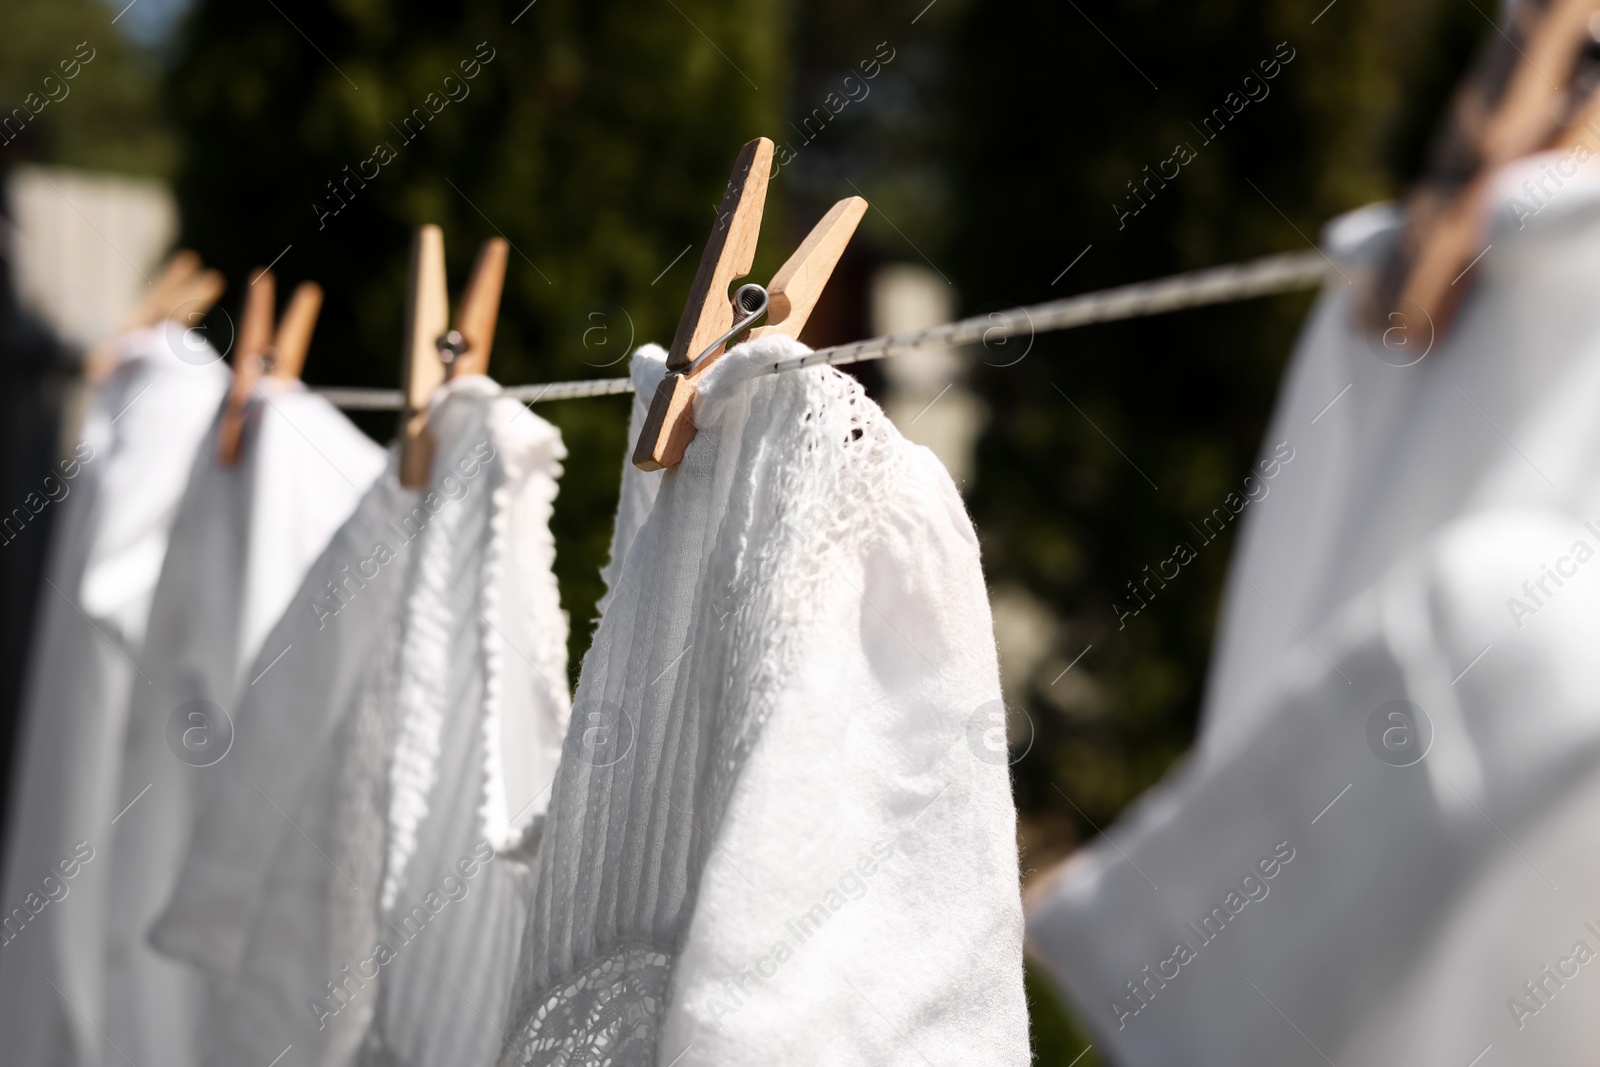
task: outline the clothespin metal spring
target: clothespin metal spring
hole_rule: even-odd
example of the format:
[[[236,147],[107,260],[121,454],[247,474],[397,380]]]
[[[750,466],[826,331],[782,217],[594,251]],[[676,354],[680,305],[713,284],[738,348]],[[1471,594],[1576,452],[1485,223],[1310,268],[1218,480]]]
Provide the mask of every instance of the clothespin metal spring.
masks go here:
[[[731,302],[736,314],[743,311],[744,317],[736,320],[733,326],[682,368],[674,373],[688,375],[704,360],[721,349],[730,341],[749,328],[766,315],[770,305],[770,298],[766,288],[756,283],[746,283],[737,290]]]

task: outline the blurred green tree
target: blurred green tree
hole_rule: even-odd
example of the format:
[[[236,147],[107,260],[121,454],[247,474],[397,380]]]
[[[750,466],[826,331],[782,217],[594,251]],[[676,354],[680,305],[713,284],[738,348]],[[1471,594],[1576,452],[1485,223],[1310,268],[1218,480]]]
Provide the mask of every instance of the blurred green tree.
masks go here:
[[[170,169],[175,145],[158,107],[157,56],[126,39],[111,23],[116,13],[99,0],[16,0],[0,7],[0,117],[14,120],[0,136],[0,172],[23,160],[160,177]],[[17,108],[29,117],[24,124]]]
[[[732,161],[742,142],[778,127],[784,95],[783,8],[750,0],[680,0],[660,5],[471,0],[446,7],[413,0],[348,0],[247,5],[201,0],[182,28],[166,98],[183,143],[176,176],[185,240],[237,282],[253,266],[276,261],[281,286],[309,277],[325,285],[328,298],[305,375],[311,381],[379,385],[396,384],[408,241],[413,228],[428,221],[443,225],[454,290],[458,292],[480,241],[502,234],[513,246],[491,374],[513,383],[624,374],[627,354],[637,342],[669,342]],[[571,456],[554,522],[562,600],[572,614],[572,668],[588,645],[624,447],[628,400],[621,398],[539,408],[563,432]],[[783,250],[768,242],[757,272],[772,270]],[[393,430],[386,417],[365,423],[381,439]]]
[[[1404,191],[1455,80],[1490,24],[1473,6],[1430,0],[1401,5],[1375,0],[1249,3],[1231,0],[1179,5],[1133,0],[1068,3],[1003,0],[941,12],[954,70],[943,84],[951,117],[946,147],[960,208],[940,252],[970,314],[1308,246],[1331,215]],[[994,411],[968,500],[981,534],[989,582],[1023,588],[1057,616],[1056,645],[1014,699],[1026,708],[1037,732],[1032,751],[1014,768],[1027,870],[1041,869],[1112,821],[1132,799],[1168,772],[1192,742],[1233,530],[1207,545],[1190,527],[1237,488],[1255,460],[1283,367],[1310,296],[1289,296],[1081,330],[981,352],[977,385]],[[1048,1008],[1048,982],[1033,982],[1039,1062],[1066,1063],[1085,1046]],[[1124,583],[1142,581],[1181,541],[1199,551],[1138,615],[1119,620],[1113,601],[1138,606]]]

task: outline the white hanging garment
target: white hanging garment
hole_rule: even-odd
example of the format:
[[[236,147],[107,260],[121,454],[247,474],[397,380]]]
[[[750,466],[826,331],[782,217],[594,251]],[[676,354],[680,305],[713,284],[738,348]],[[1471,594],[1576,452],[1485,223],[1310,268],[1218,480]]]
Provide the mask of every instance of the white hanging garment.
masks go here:
[[[1351,436],[1352,475],[1330,482],[1330,501],[1274,491],[1246,540],[1241,568],[1300,631],[1292,642],[1257,619],[1256,677],[1240,707],[1208,706],[1201,757],[1146,797],[1101,841],[1072,859],[1033,897],[1029,939],[1071,991],[1106,1055],[1124,1064],[1324,1063],[1456,1067],[1473,1062],[1588,1063],[1600,1059],[1600,1033],[1583,1007],[1585,975],[1600,952],[1600,864],[1587,844],[1600,809],[1600,631],[1600,309],[1590,293],[1600,265],[1600,181],[1570,178],[1532,219],[1521,183],[1556,160],[1537,156],[1503,170],[1488,197],[1490,250],[1473,269],[1476,285],[1447,341],[1414,366],[1389,366],[1345,324],[1342,345],[1325,317],[1312,322],[1272,433],[1297,442],[1289,480],[1327,426]],[[1358,384],[1313,425],[1309,422],[1349,380]],[[1314,579],[1296,574],[1293,558],[1305,548]],[[1387,242],[1377,240],[1362,263],[1373,269]],[[1336,529],[1296,538],[1324,521]],[[1228,610],[1249,598],[1234,589]]]
[[[1208,674],[1200,734],[1192,760],[1233,750],[1262,720],[1273,674],[1261,668],[1300,643],[1300,633],[1325,624],[1353,589],[1369,583],[1374,575],[1351,573],[1350,547],[1370,521],[1371,495],[1404,440],[1423,376],[1410,366],[1428,350],[1429,330],[1400,316],[1386,336],[1371,340],[1355,325],[1359,288],[1336,277],[1326,288],[1308,320],[1292,355],[1259,460],[1232,493],[1181,535],[1196,552],[1214,552],[1207,539],[1219,537],[1237,511],[1240,528],[1228,572],[1218,635]],[[1357,210],[1331,221],[1322,233],[1324,251],[1352,284],[1381,263],[1404,220],[1396,205],[1384,203]]]
[[[221,1065],[273,1058],[291,1043],[308,1064],[492,1064],[502,1043],[494,1024],[504,1016],[526,904],[525,861],[536,849],[568,709],[565,666],[566,621],[558,606],[549,522],[563,451],[557,431],[480,376],[441,387],[429,416],[436,442],[432,482],[423,494],[400,488],[391,471],[335,539],[251,668],[283,646],[285,677],[274,666],[242,699],[235,743],[240,761],[207,802],[173,901],[156,932],[158,948],[208,967],[216,976],[204,1062]]]
[[[934,455],[905,441],[851,379],[830,368],[763,375],[771,361],[807,350],[777,336],[730,351],[699,381],[694,416],[698,432],[681,465],[664,474],[653,507],[624,556],[584,669],[553,793],[519,971],[506,1064],[885,1064],[1029,1062],[1013,809],[1006,760],[982,743],[1000,696],[994,642],[975,535],[955,489]]]
[[[366,950],[375,958],[387,946],[395,958],[383,967],[378,1013],[362,1062],[413,1067],[466,1067],[494,1064],[504,1043],[498,1025],[506,1015],[529,889],[525,865],[537,851],[570,708],[566,660],[567,622],[559,607],[550,519],[564,452],[559,431],[481,377],[463,380],[429,419],[439,440],[435,486],[449,499],[452,477],[471,495],[467,472],[481,462],[479,496],[443,513],[426,535],[409,593],[388,769],[388,814],[377,939]],[[502,857],[470,879],[471,859],[487,862]]]
[[[206,986],[197,971],[156,954],[145,937],[171,894],[194,821],[194,800],[208,779],[228,774],[227,758],[239,690],[267,632],[283,613],[310,566],[385,467],[385,453],[331,405],[296,382],[263,378],[249,408],[239,464],[228,468],[218,459],[215,426],[202,445],[172,529],[170,548],[154,596],[142,667],[151,684],[133,688],[118,795],[141,798],[117,822],[106,862],[111,870],[106,1039],[134,1062],[182,1067],[198,1062],[197,1042]]]
[[[202,1063],[250,1062],[270,1048],[265,1063],[293,1044],[312,1067],[348,1063],[371,1015],[371,997],[362,1000],[333,1027],[319,1024],[309,1005],[326,991],[322,972],[339,935],[329,898],[347,886],[375,902],[377,871],[336,871],[325,857],[335,848],[339,761],[352,710],[372,701],[393,702],[381,683],[392,678],[399,637],[398,617],[416,540],[434,516],[422,503],[423,492],[400,486],[392,452],[390,463],[309,571],[286,611],[262,643],[248,685],[233,717],[226,775],[217,775],[203,795],[172,899],[149,936],[157,951],[206,971],[207,994],[201,1033]],[[274,666],[266,657],[287,650]]]
[[[614,527],[609,559],[600,574],[607,590],[597,603],[597,614],[603,616],[619,577],[627,553],[654,504],[662,480],[652,472],[643,472],[633,465],[631,458],[657,388],[665,375],[667,352],[658,345],[646,344],[635,350],[630,362],[630,375],[634,388],[629,424],[627,449],[622,461],[618,508]]]
[[[131,688],[149,685],[138,669],[153,593],[167,552],[168,534],[196,454],[231,377],[220,356],[194,333],[171,323],[122,338],[117,369],[94,393],[72,461],[62,469],[66,492],[51,549],[24,702],[11,801],[0,931],[0,1028],[8,1065],[107,1064],[117,1057],[100,1032],[106,1019],[105,960],[111,826],[138,796],[119,793],[122,740]]]

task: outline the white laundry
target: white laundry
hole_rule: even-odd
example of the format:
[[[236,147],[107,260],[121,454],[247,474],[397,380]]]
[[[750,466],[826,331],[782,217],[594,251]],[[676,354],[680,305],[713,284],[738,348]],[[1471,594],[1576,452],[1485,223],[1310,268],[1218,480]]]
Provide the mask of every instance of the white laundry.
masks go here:
[[[1228,612],[1255,618],[1227,623],[1198,757],[1057,873],[1030,904],[1030,940],[1071,991],[1107,1055],[1124,1064],[1322,1063],[1458,1067],[1490,1052],[1494,1062],[1579,1063],[1600,1059],[1600,1034],[1583,1008],[1600,939],[1600,868],[1589,845],[1600,802],[1600,657],[1594,655],[1600,600],[1600,370],[1600,309],[1589,290],[1600,265],[1600,182],[1571,180],[1524,230],[1501,205],[1547,158],[1533,157],[1503,170],[1484,205],[1495,212],[1470,295],[1448,340],[1415,366],[1387,366],[1350,326],[1349,303],[1338,282],[1303,339],[1269,440],[1292,439],[1298,455],[1246,534],[1237,571],[1256,585],[1230,588]],[[1391,222],[1340,267],[1348,273],[1373,269],[1396,232]]]
[[[526,861],[536,850],[568,710],[565,619],[558,606],[549,520],[564,451],[557,431],[481,377],[466,377],[441,388],[429,416],[436,443],[432,481],[424,493],[399,487],[391,466],[319,560],[250,669],[266,671],[240,704],[230,774],[208,798],[172,902],[154,934],[159,949],[205,967],[214,977],[204,1061],[216,1065],[269,1061],[291,1043],[308,1064],[492,1064],[502,1042],[494,1025],[505,1013],[526,906]]]
[[[983,743],[1000,698],[994,642],[975,535],[955,489],[933,453],[905,442],[854,381],[828,367],[778,375],[759,373],[774,360],[806,349],[778,336],[732,350],[700,380],[694,414],[698,432],[681,465],[663,475],[648,517],[622,555],[576,698],[539,857],[505,1063],[626,1065],[1026,1063],[1030,1058],[1021,974],[1021,922],[1013,812],[1006,758]]]
[[[149,684],[138,671],[154,591],[167,551],[168,537],[194,458],[231,377],[220,356],[191,331],[171,323],[122,338],[117,369],[94,394],[74,456],[77,467],[52,544],[24,702],[10,811],[0,943],[0,1027],[8,1065],[102,1064],[117,1058],[99,1032],[106,1019],[105,958],[112,822],[137,796],[120,792],[121,747],[131,688]]]
[[[653,472],[642,472],[630,461],[657,388],[665,374],[666,351],[656,344],[645,344],[635,351],[630,361],[630,377],[634,387],[630,416],[627,449],[622,461],[618,508],[608,562],[600,571],[607,590],[597,603],[597,614],[603,616],[619,577],[626,554],[653,507],[662,479]]]
[[[1387,344],[1371,340],[1354,325],[1360,288],[1337,281],[1327,287],[1309,317],[1289,365],[1258,464],[1250,472],[1258,499],[1244,508],[1235,552],[1229,567],[1218,635],[1208,674],[1202,725],[1193,760],[1229,750],[1261,722],[1273,683],[1273,673],[1261,668],[1300,643],[1300,630],[1323,625],[1351,592],[1373,581],[1372,562],[1358,571],[1352,546],[1371,522],[1372,495],[1397,450],[1405,448],[1408,426],[1424,376],[1408,365],[1427,349],[1427,328],[1407,331],[1408,319],[1397,319]],[[1323,250],[1353,282],[1381,262],[1403,219],[1398,207],[1384,202],[1333,219],[1323,234]]]
[[[145,936],[172,893],[193,824],[195,798],[208,780],[230,773],[225,761],[240,691],[267,631],[277,622],[311,565],[385,467],[385,453],[337,410],[297,382],[263,378],[249,407],[239,463],[229,468],[219,461],[215,429],[204,440],[172,528],[170,548],[154,596],[142,668],[150,684],[133,688],[118,795],[141,798],[116,824],[105,861],[111,870],[106,1039],[134,1062],[180,1067],[198,1063],[197,1037],[205,999],[205,982],[194,969],[164,958],[150,948]]]

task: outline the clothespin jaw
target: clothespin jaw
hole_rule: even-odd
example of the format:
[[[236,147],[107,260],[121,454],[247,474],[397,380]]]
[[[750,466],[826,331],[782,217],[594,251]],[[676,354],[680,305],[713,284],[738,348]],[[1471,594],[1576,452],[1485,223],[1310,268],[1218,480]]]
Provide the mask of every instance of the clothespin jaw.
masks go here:
[[[448,295],[442,229],[431,223],[418,229],[411,250],[408,297],[402,352],[402,389],[404,397],[400,429],[400,480],[403,485],[414,488],[426,486],[431,466],[432,444],[426,426],[428,405],[434,389],[445,380],[445,368],[436,343],[448,326]]]
[[[669,373],[658,388],[636,446],[632,462],[643,471],[659,470],[678,462],[694,431],[687,418],[694,393],[692,382],[681,371],[733,324],[733,310],[728,298],[728,286],[751,270],[759,235],[774,146],[770,139],[759,137],[745,144],[737,157],[717,213],[711,236],[705,247],[665,364]],[[695,371],[703,372],[721,354],[718,350],[707,354]]]
[[[1436,337],[1447,331],[1469,284],[1457,284],[1479,250],[1482,238],[1481,200],[1495,169],[1533,151],[1570,146],[1588,121],[1600,116],[1600,98],[1592,93],[1587,101],[1571,100],[1573,76],[1584,48],[1592,46],[1590,20],[1600,9],[1598,0],[1525,0],[1516,9],[1510,27],[1493,46],[1499,53],[1485,55],[1457,92],[1448,123],[1437,147],[1431,172],[1407,200],[1407,227],[1377,280],[1364,312],[1369,328],[1376,332],[1425,324]],[[1405,321],[1414,309],[1420,311],[1426,324]]]
[[[759,237],[774,147],[770,140],[761,136],[742,146],[719,207],[712,233],[703,253],[666,362],[668,371],[680,370],[733,323],[733,312],[728,299],[728,287],[751,270]]]
[[[191,250],[179,250],[167,262],[118,333],[152,327],[170,318],[179,318],[188,326],[196,326],[225,290],[225,280],[218,270],[204,268],[200,256]],[[92,385],[104,381],[116,367],[115,335],[93,347],[85,357],[84,368],[86,378]]]
[[[737,309],[728,296],[728,285],[750,271],[760,228],[773,147],[769,140],[760,137],[744,146],[733,170],[710,241],[706,247],[666,364],[669,373],[657,389],[631,461],[639,470],[651,471],[677,465],[696,433],[691,414],[696,382],[724,352]],[[750,330],[750,338],[777,333],[798,337],[865,211],[866,200],[856,196],[836,203],[774,277],[767,291],[769,325]]]
[[[127,323],[127,328],[148,328],[164,320],[178,304],[185,290],[202,271],[202,261],[198,254],[189,249],[180,249],[169,258],[154,282],[150,285]]]
[[[401,483],[416,489],[428,484],[434,445],[427,426],[428,407],[434,390],[445,381],[460,375],[487,373],[508,261],[509,243],[500,237],[487,240],[480,249],[458,310],[455,329],[448,329],[449,310],[442,230],[434,224],[419,228],[412,250],[411,278],[403,356],[402,377],[405,400],[401,426]]]
[[[323,300],[323,289],[314,282],[302,282],[296,289],[284,316],[274,331],[275,277],[265,269],[254,270],[247,290],[246,305],[237,338],[233,377],[218,433],[219,458],[225,467],[238,464],[249,403],[262,376],[288,381],[299,379]]]
[[[249,401],[262,374],[263,355],[271,345],[275,302],[275,279],[269,270],[258,269],[253,272],[246,291],[245,306],[236,340],[232,382],[226,399],[218,433],[219,460],[225,466],[233,466],[238,462]]]
[[[292,381],[300,378],[323,301],[323,290],[317,283],[306,281],[297,287],[274,334],[271,346],[272,360],[266,371],[273,378],[284,381]]]
[[[774,276],[768,290],[770,304],[766,324],[749,330],[749,340],[776,334],[781,334],[798,339],[849,242],[867,210],[868,203],[863,197],[855,196],[838,201],[813,228],[801,244]]]
[[[486,374],[496,329],[508,259],[509,243],[501,238],[493,238],[486,241],[481,247],[457,312],[455,332],[464,346],[447,369],[449,378],[473,374]]]

